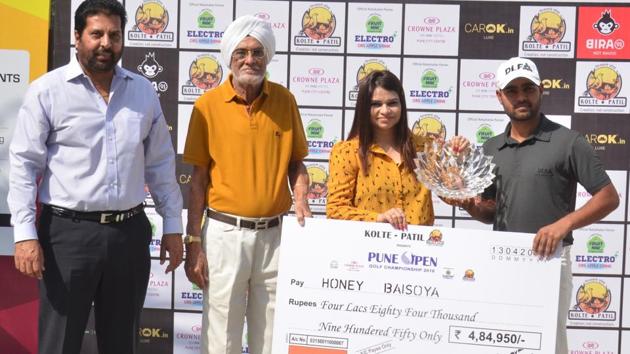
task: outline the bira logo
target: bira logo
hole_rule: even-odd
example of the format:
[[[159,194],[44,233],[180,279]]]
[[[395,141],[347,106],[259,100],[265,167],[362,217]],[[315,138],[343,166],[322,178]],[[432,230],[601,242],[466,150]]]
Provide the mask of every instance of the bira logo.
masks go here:
[[[135,24],[129,32],[128,35],[128,40],[141,40],[163,42],[170,42],[174,41],[174,32],[166,32],[169,22],[169,14],[165,7],[160,1],[154,0],[145,0],[142,5],[139,6],[135,14]]]
[[[603,106],[612,107],[627,107],[627,97],[618,97],[622,86],[622,78],[615,66],[608,64],[602,64],[595,67],[588,75],[586,82],[586,89],[578,99],[578,105],[585,107],[599,107]]]
[[[452,87],[447,90],[437,90],[440,79],[435,70],[430,68],[423,71],[420,79],[420,83],[422,90],[410,90],[409,93],[412,102],[435,105],[438,104],[444,104],[449,97],[451,96],[453,89]]]
[[[611,303],[611,293],[604,282],[598,279],[591,279],[585,281],[579,288],[576,293],[576,303],[573,307],[568,313],[569,320],[603,321],[616,321],[616,312],[607,310]]]
[[[137,70],[150,81],[158,96],[167,91],[168,89],[168,84],[164,81],[158,81],[150,80],[157,77],[164,69],[162,65],[157,61],[155,56],[155,52],[150,52],[145,55],[144,60],[137,66]]]
[[[595,23],[594,22],[593,27],[601,34],[607,36],[611,35],[615,31],[620,28],[620,24],[615,21],[611,14],[611,10],[609,9],[602,13],[602,17]]]
[[[446,128],[438,116],[431,114],[425,114],[418,119],[413,125],[412,129],[412,133],[417,136],[433,136],[439,139],[445,139],[446,135]]]
[[[565,20],[559,12],[554,9],[548,8],[540,11],[532,20],[530,27],[530,34],[525,42],[522,43],[523,51],[537,51],[560,52],[571,52],[571,42],[561,42],[566,32],[566,24]]]
[[[354,36],[354,41],[358,48],[375,49],[385,49],[391,47],[397,36],[397,32],[390,34],[382,34],[384,29],[384,22],[382,19],[380,14],[370,14],[366,22],[365,26],[367,34],[358,34]]]
[[[215,56],[208,54],[201,54],[191,64],[189,70],[189,80],[182,87],[182,94],[184,95],[199,96],[206,91],[219,85],[223,76],[223,70],[218,60]]]
[[[374,71],[384,71],[388,69],[384,62],[376,59],[371,59],[366,61],[361,65],[357,71],[356,78],[356,85],[349,91],[348,98],[351,101],[356,101],[358,96],[358,92],[359,84],[367,75]]]
[[[341,47],[341,37],[333,37],[336,27],[336,17],[329,7],[323,4],[317,4],[312,6],[303,14],[302,21],[302,29],[298,35],[294,37],[294,45],[299,46],[334,47]]]
[[[215,16],[212,11],[208,9],[204,9],[198,14],[197,21],[198,30],[187,30],[186,35],[190,43],[209,45],[220,44],[224,31],[214,31],[216,20]]]

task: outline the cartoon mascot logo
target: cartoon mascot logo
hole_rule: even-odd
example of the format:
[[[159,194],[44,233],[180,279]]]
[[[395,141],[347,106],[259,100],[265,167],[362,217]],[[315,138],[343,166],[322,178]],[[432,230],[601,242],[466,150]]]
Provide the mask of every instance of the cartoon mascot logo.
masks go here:
[[[432,135],[438,138],[445,139],[446,135],[446,129],[441,121],[435,116],[431,114],[421,116],[414,124],[412,129],[412,133],[417,136],[423,136]]]
[[[564,36],[566,31],[566,24],[564,19],[557,11],[550,9],[545,9],[538,13],[533,19],[530,26],[531,34],[530,38],[542,45],[552,45],[560,42]]]
[[[304,13],[302,20],[303,33],[310,38],[314,40],[320,40],[329,38],[334,33],[336,25],[336,19],[334,14],[328,8],[323,5],[316,5],[309,8],[309,10]]]
[[[587,80],[587,89],[590,96],[600,100],[609,100],[614,98],[620,93],[622,82],[621,77],[617,71],[613,67],[606,65],[602,65],[597,67],[589,73]]]
[[[582,311],[589,314],[598,314],[607,310],[611,301],[611,296],[610,291],[603,282],[594,279],[587,281],[581,285],[576,294],[577,306]]]
[[[308,191],[307,198],[312,199],[321,199],[327,197],[327,185],[328,175],[324,169],[320,166],[308,166],[307,170],[310,180],[309,190]]]
[[[135,17],[136,25],[134,28],[146,34],[153,35],[161,33],[168,27],[169,17],[168,12],[160,2],[156,1],[145,1],[136,11]]]
[[[204,55],[199,57],[190,64],[189,73],[190,82],[200,89],[205,90],[211,89],[219,85],[223,75],[223,71],[221,66],[217,60],[210,56]]]

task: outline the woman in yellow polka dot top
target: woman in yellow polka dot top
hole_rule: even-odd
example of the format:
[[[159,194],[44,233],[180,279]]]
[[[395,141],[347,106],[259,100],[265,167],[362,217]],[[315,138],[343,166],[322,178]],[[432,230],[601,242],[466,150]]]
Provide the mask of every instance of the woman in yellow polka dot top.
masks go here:
[[[397,229],[406,230],[407,224],[432,225],[434,221],[434,214],[430,191],[416,179],[413,160],[417,151],[423,148],[427,138],[413,135],[408,126],[405,96],[399,79],[389,71],[373,71],[360,82],[353,124],[347,140],[339,142],[333,147],[330,157],[330,170],[326,213],[328,218],[352,220],[387,222]],[[454,149],[465,149],[469,143],[465,138],[455,137],[451,142]]]

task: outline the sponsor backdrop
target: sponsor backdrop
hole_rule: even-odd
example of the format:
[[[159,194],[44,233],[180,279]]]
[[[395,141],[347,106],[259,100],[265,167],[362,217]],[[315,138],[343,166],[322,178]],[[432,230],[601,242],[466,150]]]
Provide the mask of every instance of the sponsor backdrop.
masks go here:
[[[181,155],[193,101],[228,78],[229,70],[220,60],[219,45],[224,30],[233,18],[250,13],[270,22],[276,34],[278,53],[268,68],[268,78],[289,87],[298,101],[309,145],[307,165],[312,183],[308,197],[318,217],[324,215],[327,192],[328,156],[333,144],[345,137],[352,122],[358,81],[371,71],[386,68],[403,78],[411,129],[449,136],[460,133],[478,144],[503,131],[508,121],[495,97],[495,70],[500,61],[516,55],[532,58],[539,66],[545,89],[542,109],[555,121],[582,132],[602,157],[622,200],[622,205],[602,222],[575,232],[572,260],[574,278],[573,301],[567,310],[571,353],[630,353],[630,294],[630,269],[628,233],[629,217],[627,204],[630,145],[630,86],[625,82],[630,80],[630,6],[621,2],[512,2],[482,1],[338,2],[223,0],[123,0],[130,18],[125,31],[126,46],[122,66],[149,79],[159,95],[177,152]],[[172,275],[163,275],[163,267],[155,260],[140,331],[142,353],[195,353],[199,351],[202,291],[188,282],[181,268]],[[54,34],[54,67],[66,64],[73,50],[71,15],[80,1],[56,1]],[[489,229],[490,228],[434,198],[438,226]],[[176,174],[186,200],[191,169],[179,161]],[[149,210],[155,233],[150,252],[158,256],[161,219]],[[87,330],[85,354],[94,352],[94,329]],[[578,207],[590,197],[586,191],[577,189]]]
[[[0,352],[15,354],[35,353],[37,349],[37,324],[38,296],[37,283],[35,279],[25,277],[15,270],[13,258],[13,234],[9,222],[10,217],[6,200],[8,188],[8,147],[12,136],[16,118],[24,94],[30,82],[46,72],[48,61],[48,38],[50,6],[50,0],[0,0],[0,113],[0,178],[0,284],[11,284],[4,287],[0,296]]]

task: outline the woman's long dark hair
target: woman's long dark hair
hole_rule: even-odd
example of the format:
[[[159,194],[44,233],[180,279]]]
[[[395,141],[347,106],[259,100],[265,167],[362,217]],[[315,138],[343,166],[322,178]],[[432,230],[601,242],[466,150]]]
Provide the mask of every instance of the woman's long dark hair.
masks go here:
[[[359,89],[353,123],[347,139],[349,140],[355,137],[359,138],[359,157],[364,175],[368,175],[369,169],[367,159],[369,148],[374,142],[374,128],[371,121],[371,104],[374,91],[377,87],[397,93],[401,106],[401,116],[399,121],[395,127],[395,146],[400,149],[402,163],[409,171],[413,171],[415,165],[414,160],[416,153],[410,130],[408,126],[407,109],[405,100],[405,96],[401,82],[394,74],[389,71],[373,71],[362,80],[359,84]]]

